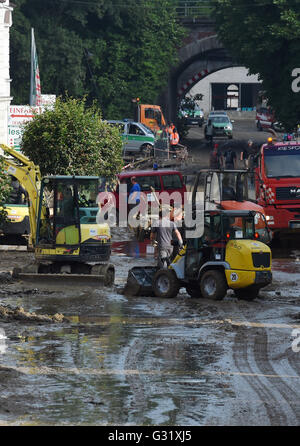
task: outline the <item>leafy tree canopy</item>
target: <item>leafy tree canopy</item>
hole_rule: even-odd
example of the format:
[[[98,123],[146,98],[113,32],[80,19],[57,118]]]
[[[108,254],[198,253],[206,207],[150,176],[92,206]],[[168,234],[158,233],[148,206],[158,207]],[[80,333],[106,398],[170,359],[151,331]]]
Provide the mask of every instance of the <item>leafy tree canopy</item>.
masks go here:
[[[94,105],[86,107],[86,100],[70,98],[64,99],[58,98],[53,109],[49,109],[38,115],[25,125],[22,140],[22,152],[40,167],[42,175],[50,174],[63,175],[99,175],[112,176],[121,170],[122,164],[122,141],[118,129],[113,127],[102,120],[98,108]]]
[[[68,0],[14,0],[13,26],[11,30],[11,62],[12,92],[15,104],[27,104],[29,99],[30,67],[30,27],[34,28],[41,80],[42,93],[60,95],[64,96],[66,91],[71,96],[77,98],[87,95],[90,104],[96,98],[106,119],[117,119],[131,116],[131,98],[140,97],[143,102],[154,103],[166,84],[170,67],[176,60],[176,48],[181,41],[184,32],[175,19],[175,6],[178,0],[128,0],[124,1],[104,0],[74,1]]]
[[[291,86],[293,79],[291,74],[294,68],[300,67],[300,0],[212,0],[218,34],[226,47],[230,50],[237,61],[247,67],[251,74],[258,74],[263,83],[263,89],[268,97],[268,101],[275,111],[278,119],[289,129],[293,129],[300,120],[300,93],[293,92]]]

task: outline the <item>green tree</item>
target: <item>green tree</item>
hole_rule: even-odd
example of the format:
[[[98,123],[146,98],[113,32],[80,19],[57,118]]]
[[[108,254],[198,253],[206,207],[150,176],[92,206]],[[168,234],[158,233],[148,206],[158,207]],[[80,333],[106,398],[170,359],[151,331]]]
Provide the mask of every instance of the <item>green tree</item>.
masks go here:
[[[81,100],[72,98],[62,99],[58,97],[53,109],[49,109],[34,117],[32,121],[25,125],[22,140],[22,152],[40,167],[42,175],[50,174],[81,175],[98,175],[113,176],[122,169],[122,141],[118,129],[114,128],[102,120],[99,110],[95,105],[87,106],[85,98]]]
[[[34,27],[40,72],[42,93],[64,96],[66,91],[72,97],[79,98],[86,95],[91,104],[96,98],[106,119],[122,118],[131,116],[131,98],[140,97],[142,101],[154,103],[166,84],[170,68],[176,61],[177,49],[184,34],[183,28],[177,23],[175,7],[178,0],[126,0],[126,2],[116,2],[112,0],[91,0],[84,2],[52,0],[15,0],[16,7],[13,14],[14,22],[11,32],[11,63],[12,93],[15,103],[28,103],[30,75],[30,28]]]
[[[9,177],[5,171],[5,168],[3,159],[0,155],[0,227],[7,220],[6,217],[7,214],[4,206],[7,201],[11,190],[10,181]]]
[[[275,111],[278,119],[284,124],[287,129],[293,129],[300,120],[300,93],[293,92],[291,86],[293,79],[291,73],[295,67],[300,67],[300,0],[244,0],[212,0],[217,31],[222,41],[238,62],[245,65],[249,70],[251,74],[258,74],[269,103]]]

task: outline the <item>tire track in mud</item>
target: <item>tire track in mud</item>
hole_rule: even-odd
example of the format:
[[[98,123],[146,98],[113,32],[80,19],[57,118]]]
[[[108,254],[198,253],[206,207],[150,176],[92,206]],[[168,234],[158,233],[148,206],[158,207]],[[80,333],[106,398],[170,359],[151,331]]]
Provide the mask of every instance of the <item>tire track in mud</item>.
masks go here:
[[[268,336],[266,330],[261,328],[258,332],[256,331],[254,338],[254,357],[257,365],[260,372],[266,375],[277,374],[273,367],[269,359],[268,348]],[[296,423],[297,423],[297,414],[299,413],[299,409],[300,405],[295,400],[295,392],[282,378],[278,377],[278,379],[270,381],[268,377],[265,378],[270,382],[270,386],[273,386],[282,397],[287,404],[290,408],[293,415]],[[282,407],[282,401],[281,404]]]
[[[293,370],[296,371],[297,374],[300,375],[300,363],[299,358],[300,353],[295,353],[290,347],[287,351],[287,356],[288,362]]]
[[[143,422],[145,418],[145,414],[148,409],[148,400],[145,389],[143,380],[139,374],[133,376],[129,375],[125,376],[130,388],[131,396],[133,403],[131,408],[131,412],[134,408],[140,420],[136,423]],[[124,369],[139,370],[139,365],[144,362],[140,360],[139,356],[144,354],[144,350],[147,343],[144,339],[141,333],[141,339],[135,339],[129,344],[126,356],[124,360]]]
[[[268,351],[268,340],[267,329],[263,327],[256,327],[252,334],[254,335],[253,346],[254,359],[258,369],[258,373],[265,376],[268,380],[270,384],[270,388],[277,392],[286,402],[290,410],[290,415],[297,423],[299,420],[299,414],[297,420],[297,415],[300,411],[299,406],[295,400],[295,391],[285,382],[284,378],[280,378],[280,373],[277,373],[270,362]],[[296,358],[291,349],[287,350],[287,358],[290,365],[299,377],[300,373],[299,361]],[[247,321],[249,318],[248,312],[250,303],[243,302],[243,305],[239,306],[240,315]],[[278,379],[274,380],[269,377],[274,376],[277,375]],[[280,399],[277,406],[282,407],[282,402]],[[263,377],[259,379],[262,381]],[[283,408],[282,412],[284,412]]]
[[[244,379],[255,393],[265,409],[266,413],[271,425],[287,425],[287,418],[278,408],[277,402],[267,386],[263,383],[262,378],[258,376],[252,377],[246,376],[244,375],[242,379]],[[248,372],[255,373],[249,362],[248,347],[253,345],[252,340],[251,329],[242,327],[239,327],[237,334],[235,336],[233,348],[233,358],[236,368],[242,373]],[[271,400],[274,404],[270,404]]]

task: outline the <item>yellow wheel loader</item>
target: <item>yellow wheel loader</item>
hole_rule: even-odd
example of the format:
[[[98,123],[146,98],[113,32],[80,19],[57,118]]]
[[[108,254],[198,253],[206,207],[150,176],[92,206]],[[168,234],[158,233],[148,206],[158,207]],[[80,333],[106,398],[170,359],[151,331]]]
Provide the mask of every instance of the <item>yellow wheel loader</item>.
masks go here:
[[[97,198],[99,187],[105,183],[105,178],[88,176],[49,176],[41,178],[40,169],[26,157],[22,154],[5,145],[0,145],[6,156],[2,155],[6,166],[7,173],[14,176],[22,185],[28,193],[30,230],[29,244],[34,250],[36,262],[23,268],[14,270],[14,275],[21,278],[39,278],[48,277],[77,279],[81,281],[85,278],[90,282],[94,280],[103,282],[108,286],[113,284],[115,271],[114,266],[108,263],[111,252],[111,235],[109,226],[105,223],[99,224],[97,217],[99,210]]]
[[[138,294],[154,295],[158,297],[175,297],[181,287],[185,287],[188,294],[193,297],[201,297],[214,300],[220,300],[224,298],[228,289],[233,289],[238,298],[251,300],[258,296],[260,289],[272,282],[271,263],[271,251],[267,244],[271,237],[264,216],[256,211],[232,210],[210,210],[203,213],[204,224],[201,234],[194,237],[187,238],[185,245],[166,269],[136,267],[129,271],[126,293],[130,293],[130,286]]]

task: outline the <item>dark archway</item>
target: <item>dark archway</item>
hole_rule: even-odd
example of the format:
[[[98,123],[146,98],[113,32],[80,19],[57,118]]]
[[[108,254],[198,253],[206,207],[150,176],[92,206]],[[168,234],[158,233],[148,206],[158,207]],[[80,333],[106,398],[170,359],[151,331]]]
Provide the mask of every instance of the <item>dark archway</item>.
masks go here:
[[[199,38],[188,39],[187,43],[181,47],[178,53],[179,59],[178,65],[172,69],[170,73],[168,86],[162,98],[161,104],[163,104],[167,120],[170,121],[176,118],[177,105],[190,89],[200,80],[213,73],[222,69],[231,67],[238,66],[233,60],[229,53],[219,41],[215,33]]]

